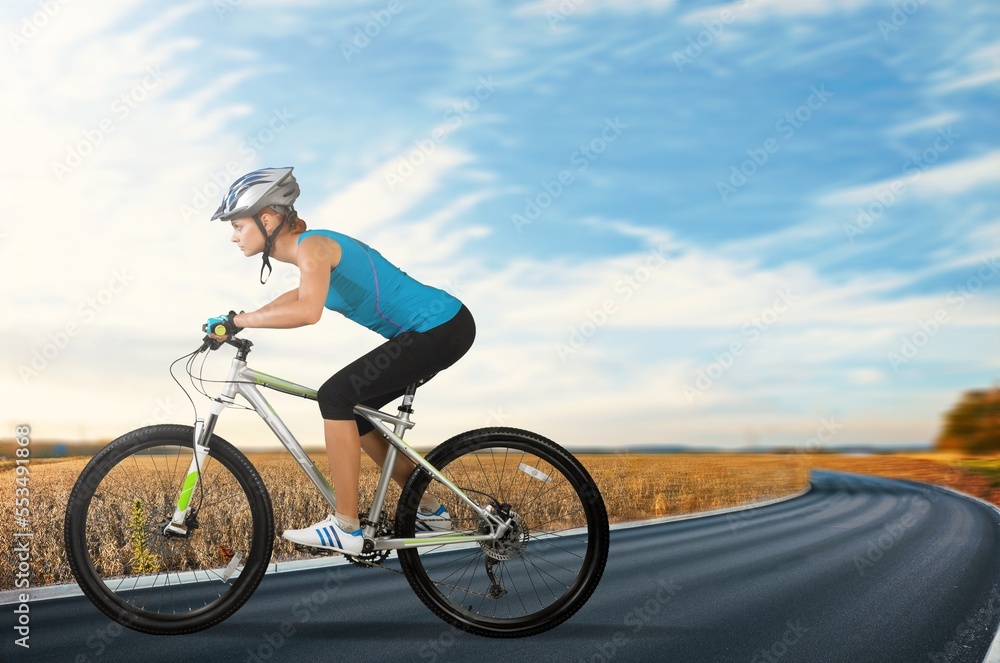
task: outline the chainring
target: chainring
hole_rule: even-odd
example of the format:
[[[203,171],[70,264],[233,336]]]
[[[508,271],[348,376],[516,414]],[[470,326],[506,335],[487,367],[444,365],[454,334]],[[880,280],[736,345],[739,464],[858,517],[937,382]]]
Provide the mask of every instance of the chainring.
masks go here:
[[[359,567],[368,568],[379,565],[388,557],[391,552],[390,548],[385,550],[374,550],[370,552],[360,554],[355,556],[345,555],[345,558],[351,563]],[[377,522],[373,523],[375,526],[375,538],[386,536],[391,536],[393,530],[388,524],[387,513],[383,510],[380,515]],[[359,520],[363,528],[371,522],[364,513],[359,513]]]

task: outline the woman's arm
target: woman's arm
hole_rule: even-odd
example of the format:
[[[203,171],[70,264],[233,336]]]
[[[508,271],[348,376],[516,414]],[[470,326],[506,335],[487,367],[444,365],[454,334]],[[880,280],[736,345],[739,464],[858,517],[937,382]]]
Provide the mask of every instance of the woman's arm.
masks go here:
[[[234,322],[237,326],[247,328],[293,328],[316,323],[321,317],[329,288],[330,271],[339,263],[340,256],[339,245],[333,255],[322,242],[325,238],[318,236],[305,238],[299,246],[299,255],[296,263],[300,270],[300,283],[299,287],[282,295],[254,312],[238,314],[234,318]]]
[[[258,312],[265,311],[278,306],[294,301],[298,299],[298,288],[296,288],[275,298],[275,299],[258,309]]]

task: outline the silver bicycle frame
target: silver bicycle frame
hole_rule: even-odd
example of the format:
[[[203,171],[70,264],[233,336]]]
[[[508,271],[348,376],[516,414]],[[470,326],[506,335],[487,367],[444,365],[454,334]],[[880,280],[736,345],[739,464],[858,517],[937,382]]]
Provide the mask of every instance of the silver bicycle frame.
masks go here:
[[[490,507],[482,508],[401,439],[404,432],[413,426],[408,411],[414,397],[415,386],[411,386],[404,397],[399,417],[361,405],[355,406],[354,411],[367,419],[386,439],[389,445],[369,515],[369,522],[364,529],[364,536],[375,541],[374,550],[394,549],[495,540],[502,536],[510,526],[496,515]],[[228,405],[234,404],[236,395],[243,396],[283,444],[332,508],[336,510],[336,497],[332,488],[270,404],[258,389],[258,385],[312,400],[318,400],[316,390],[249,368],[244,360],[234,356],[223,392],[213,400],[207,420],[198,419],[195,426],[194,453],[172,520],[165,529],[176,534],[186,534],[185,520],[193,493],[209,450],[209,443],[219,416]],[[397,453],[401,453],[444,485],[492,527],[491,534],[451,534],[414,538],[375,537],[374,525],[382,511]],[[393,430],[387,426],[386,422],[393,423]]]

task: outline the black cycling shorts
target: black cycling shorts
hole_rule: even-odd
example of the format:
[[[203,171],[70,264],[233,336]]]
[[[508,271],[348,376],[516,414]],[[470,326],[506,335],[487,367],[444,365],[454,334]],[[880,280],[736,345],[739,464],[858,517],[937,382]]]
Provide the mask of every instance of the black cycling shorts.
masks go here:
[[[452,319],[424,332],[405,332],[387,341],[340,370],[326,381],[318,390],[318,402],[323,418],[333,420],[356,420],[360,436],[374,429],[369,421],[353,412],[353,406],[360,404],[376,409],[404,395],[406,388],[419,380],[428,378],[453,364],[469,350],[475,338],[476,328],[472,314],[464,304]]]

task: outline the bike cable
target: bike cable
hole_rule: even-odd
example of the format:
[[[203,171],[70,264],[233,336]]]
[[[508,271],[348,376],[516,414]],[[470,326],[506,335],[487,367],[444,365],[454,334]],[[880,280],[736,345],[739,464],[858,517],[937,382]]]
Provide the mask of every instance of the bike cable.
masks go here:
[[[197,408],[191,395],[173,373],[174,365],[186,358],[185,371],[189,377],[193,388],[199,393],[207,398],[214,400],[203,388],[199,388],[195,381],[195,376],[192,369],[197,356],[208,347],[204,344],[196,350],[182,356],[173,361],[170,365],[168,371],[171,377],[178,385],[189,401],[194,412],[194,417],[197,421]],[[202,481],[198,481],[199,492],[197,505],[191,508],[190,516],[197,527],[197,514],[204,501],[204,487]],[[213,380],[204,380],[203,375],[204,365],[207,358],[207,352],[199,369],[197,380],[202,383],[207,381],[218,382]],[[203,470],[196,451],[192,445],[192,451],[196,466],[196,470],[200,476]],[[244,409],[252,409],[245,406],[227,403],[227,407],[232,407]],[[227,381],[217,381],[225,383]]]
[[[190,380],[193,390],[211,400],[216,400],[202,387],[197,383],[211,383],[226,384],[232,381],[207,379],[203,377],[204,366],[207,359],[207,352],[204,358],[196,376],[193,371],[193,365],[196,360],[196,356],[206,349],[204,345],[198,349],[182,356],[172,362],[169,369],[171,377],[178,385],[191,403],[195,418],[197,420],[197,408],[189,392],[173,373],[173,366],[180,361],[186,359],[185,370]],[[226,407],[250,410],[254,409],[242,405],[226,403]]]
[[[178,385],[190,402],[195,413],[195,417],[197,417],[197,409],[193,400],[182,384],[173,373],[173,368],[176,363],[182,360],[190,357],[193,361],[193,356],[199,353],[200,349],[184,355],[173,361],[168,368],[171,377]],[[188,364],[190,364],[189,360]]]

